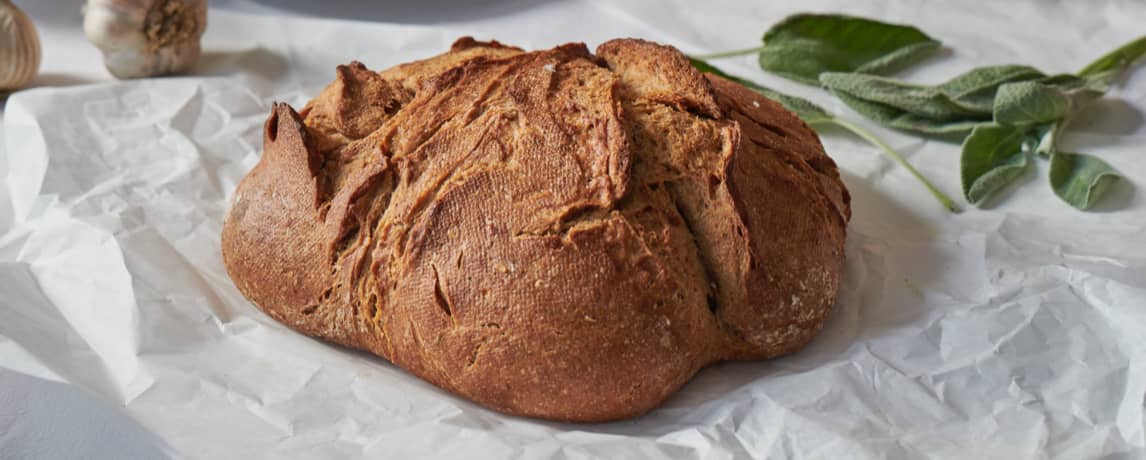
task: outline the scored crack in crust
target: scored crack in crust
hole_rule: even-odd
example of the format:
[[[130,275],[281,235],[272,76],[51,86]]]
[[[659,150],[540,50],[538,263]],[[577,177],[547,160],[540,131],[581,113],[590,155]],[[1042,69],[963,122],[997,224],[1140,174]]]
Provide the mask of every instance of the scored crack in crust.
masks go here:
[[[359,63],[338,67],[336,80],[299,112],[277,103],[266,124],[263,159],[239,185],[223,230],[222,249],[228,272],[244,295],[270,316],[303,333],[377,354],[435,385],[504,413],[568,421],[607,421],[637,416],[657,406],[702,368],[718,361],[769,358],[804,346],[820,328],[838,291],[850,195],[814,132],[779,105],[721,77],[699,74],[675,48],[633,39],[607,41],[592,54],[580,43],[534,52],[463,37],[446,54],[374,73]]]

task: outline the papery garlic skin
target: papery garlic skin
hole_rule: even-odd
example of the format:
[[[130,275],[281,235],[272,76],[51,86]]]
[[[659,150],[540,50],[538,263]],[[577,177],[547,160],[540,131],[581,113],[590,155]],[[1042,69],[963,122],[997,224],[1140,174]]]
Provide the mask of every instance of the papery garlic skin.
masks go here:
[[[200,38],[206,28],[207,0],[88,0],[84,7],[84,32],[88,39],[102,51],[106,68],[117,78],[136,78],[188,72],[201,55]]]
[[[8,0],[0,0],[0,91],[7,91],[21,88],[31,81],[37,74],[41,60],[41,48],[37,32],[31,20]]]

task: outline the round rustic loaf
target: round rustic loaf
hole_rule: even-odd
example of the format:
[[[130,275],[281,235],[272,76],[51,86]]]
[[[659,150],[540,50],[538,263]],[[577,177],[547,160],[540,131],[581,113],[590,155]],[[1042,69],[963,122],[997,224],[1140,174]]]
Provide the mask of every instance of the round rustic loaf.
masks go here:
[[[657,407],[702,368],[718,361],[776,357],[802,347],[819,330],[838,292],[850,197],[814,132],[778,104],[720,77],[701,74],[674,48],[633,39],[610,40],[592,54],[580,43],[535,52],[462,38],[446,54],[374,73],[357,62],[337,68],[337,79],[300,112],[277,103],[265,126],[265,154],[238,187],[221,238],[227,270],[242,293],[270,316],[303,333],[374,353],[446,390],[504,413],[568,421],[606,421],[636,416]]]

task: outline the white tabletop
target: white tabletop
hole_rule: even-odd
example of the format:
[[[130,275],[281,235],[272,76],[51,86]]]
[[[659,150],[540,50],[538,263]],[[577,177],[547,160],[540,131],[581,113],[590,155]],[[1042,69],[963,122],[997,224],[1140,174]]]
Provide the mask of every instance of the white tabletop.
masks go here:
[[[1146,342],[1137,339],[1146,325],[1146,257],[1141,231],[1146,222],[1142,150],[1146,142],[1146,72],[1138,70],[1080,125],[1068,143],[1106,157],[1135,184],[1122,198],[1123,210],[1082,214],[1057,202],[1040,178],[1027,180],[1000,205],[955,216],[943,214],[905,173],[868,146],[837,132],[823,137],[856,198],[843,295],[823,335],[801,354],[759,365],[727,366],[703,373],[660,413],[628,423],[582,427],[509,419],[474,408],[390,368],[367,375],[378,364],[251,320],[245,341],[281,343],[294,364],[359,382],[386,376],[423,401],[445,401],[467,425],[385,431],[387,442],[401,442],[408,457],[435,458],[439,448],[454,446],[450,453],[589,458],[632,447],[633,455],[732,458],[763,456],[809,458],[931,456],[953,458],[972,451],[978,457],[1133,458],[1145,455]],[[349,43],[322,56],[289,57],[292,48],[309,40],[299,30],[255,31],[208,26],[208,50],[273,48],[288,64],[214,56],[196,70],[199,75],[225,77],[293,67],[266,86],[296,99],[323,82],[334,63],[358,57],[382,65],[416,57],[449,44],[444,38],[469,34],[533,48],[580,40],[592,43],[620,35],[668,41],[687,51],[727,50],[755,44],[765,27],[797,10],[844,12],[915,24],[945,40],[952,52],[907,74],[918,81],[936,81],[974,65],[1024,63],[1054,72],[1071,70],[1145,30],[1146,3],[1137,0],[920,2],[912,0],[810,0],[805,2],[501,0],[466,1],[222,0],[211,3],[212,9],[266,17],[320,18],[356,22],[309,23],[331,38],[344,28],[401,42],[380,52],[368,43]],[[22,306],[68,304],[68,281],[99,296],[99,282],[37,263],[21,239],[33,234],[40,250],[52,246],[52,233],[5,235],[16,212],[0,188],[0,281],[19,288],[0,292],[0,459],[215,457],[267,456],[312,459],[380,453],[371,423],[409,416],[437,423],[437,419],[355,387],[353,396],[379,404],[330,423],[339,429],[310,431],[320,438],[297,452],[276,442],[309,429],[292,401],[262,402],[253,375],[214,375],[224,388],[197,401],[240,419],[233,422],[189,413],[167,418],[161,403],[137,400],[130,383],[116,386],[117,364],[104,351],[75,345],[82,339],[116,340],[77,323],[75,310]],[[70,103],[99,92],[80,85],[114,81],[82,34],[80,4],[77,0],[14,0],[38,23],[44,50],[43,68],[32,86],[47,89],[19,101],[27,119],[45,123],[69,119],[44,110],[55,95]],[[787,91],[798,92],[876,131],[952,194],[958,196],[957,147],[871,126],[827,94],[761,73],[747,57],[723,62],[730,70]],[[187,363],[165,367],[176,353],[142,357],[123,343],[100,343],[126,361],[152,359],[151,385]],[[21,201],[49,218],[68,219],[72,210],[50,200],[82,201],[84,189],[58,190],[46,199]],[[691,409],[719,407],[724,393],[737,408],[710,418],[689,418]],[[120,284],[135,296],[139,283],[160,283],[160,278],[125,274]],[[153,89],[186,88],[186,82],[158,80],[137,83]],[[295,377],[283,360],[257,370]],[[107,85],[107,94],[134,95],[135,84]],[[0,179],[6,172],[4,124],[0,124]],[[212,98],[230,83],[210,80],[202,88]],[[185,250],[217,251],[209,237],[187,240],[205,244]],[[259,433],[228,433],[232,426],[254,427]],[[222,24],[241,24],[244,16],[230,14]],[[207,312],[200,322],[221,321],[218,312]],[[168,381],[163,398],[183,390]],[[179,435],[190,424],[202,435]],[[279,22],[247,20],[273,28]],[[103,247],[99,240],[76,247]]]

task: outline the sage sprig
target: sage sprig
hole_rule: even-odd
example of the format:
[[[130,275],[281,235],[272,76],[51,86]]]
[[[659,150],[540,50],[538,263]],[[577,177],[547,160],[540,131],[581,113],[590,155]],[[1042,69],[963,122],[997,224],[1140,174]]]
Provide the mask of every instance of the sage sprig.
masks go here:
[[[997,91],[1002,87],[1010,84],[1044,78],[1046,74],[1027,66],[1005,65],[976,68],[938,85],[919,85],[883,77],[851,73],[824,73],[820,78],[822,84],[848,106],[864,116],[888,127],[929,134],[966,133],[978,125],[992,122]]]
[[[1094,157],[1078,153],[1057,153],[1057,142],[1071,116],[1088,103],[1103,96],[1113,80],[1146,53],[1146,40],[1144,36],[1100,58],[1077,75],[1048,76],[1031,67],[1014,65],[976,68],[938,85],[920,85],[878,76],[855,73],[824,73],[820,75],[821,84],[849,107],[868,118],[889,127],[928,134],[969,133],[962,145],[961,173],[964,196],[973,205],[979,206],[1022,174],[1029,163],[1029,154],[1036,153],[1052,160],[1051,185],[1057,196],[1075,208],[1089,209],[1119,176],[1109,165]],[[1026,142],[1036,137],[1039,142]]]
[[[757,53],[761,69],[802,83],[818,83],[856,112],[887,127],[929,135],[964,135],[960,162],[963,193],[968,202],[978,206],[1013,182],[1029,166],[1031,156],[1050,159],[1049,181],[1055,194],[1076,209],[1089,209],[1120,176],[1106,162],[1086,154],[1058,151],[1058,141],[1075,115],[1084,105],[1103,96],[1114,81],[1146,53],[1146,35],[1101,56],[1074,75],[1049,75],[1027,65],[1001,65],[976,68],[936,85],[921,85],[889,78],[885,75],[921,61],[940,47],[940,42],[914,27],[843,15],[797,14],[783,20],[765,32],[762,46],[700,57],[715,58]],[[915,175],[939,198],[938,191],[900,156],[868,132],[807,101],[735,79],[766,96],[776,99],[814,126],[830,124],[844,128],[880,147]],[[713,68],[701,60],[696,64]]]
[[[1030,152],[1050,159],[1049,182],[1056,196],[1077,209],[1090,209],[1121,176],[1108,164],[1092,155],[1058,151],[1058,140],[1073,115],[1088,103],[1103,96],[1113,81],[1146,53],[1146,37],[1141,37],[1101,57],[1081,70],[1078,75],[1059,75],[1028,81],[1007,83],[998,88],[993,107],[993,124],[976,128],[964,142],[961,157],[964,196],[973,204],[977,205],[1003,188],[1022,172]],[[1002,132],[1026,139],[1037,138],[1037,143],[1020,141],[1018,148],[1012,142],[1003,146],[990,144],[992,134]],[[1000,156],[999,147],[1011,154]],[[1000,161],[1004,157],[1015,161]]]
[[[716,75],[736,82],[757,93],[776,101],[795,114],[811,127],[835,126],[850,132],[880,149],[914,176],[944,208],[952,212],[960,212],[959,208],[952,199],[941,191],[896,151],[869,131],[848,121],[838,118],[830,112],[809,100],[779,92],[746,79],[730,75],[700,59],[692,58],[692,63],[698,70]]]

